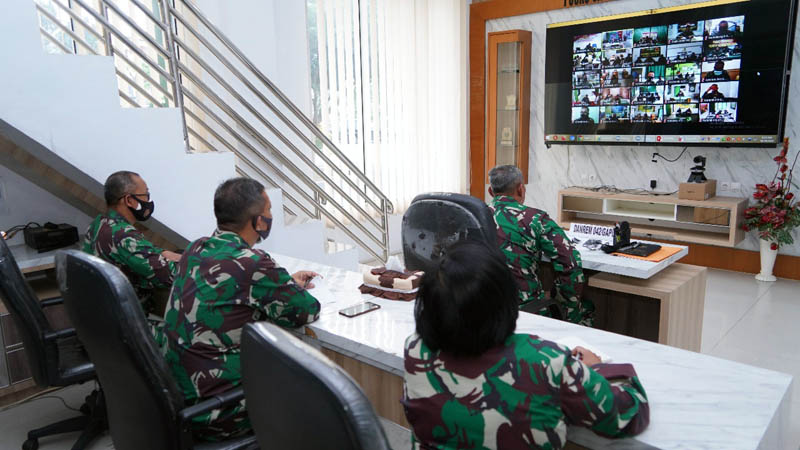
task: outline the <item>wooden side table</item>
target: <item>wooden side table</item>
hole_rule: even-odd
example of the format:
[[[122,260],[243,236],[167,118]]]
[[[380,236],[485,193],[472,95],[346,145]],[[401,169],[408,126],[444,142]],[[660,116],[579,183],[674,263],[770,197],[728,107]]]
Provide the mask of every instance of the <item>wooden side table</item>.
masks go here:
[[[697,352],[700,350],[707,276],[707,268],[699,266],[675,263],[647,280],[606,273],[598,273],[590,276],[588,280],[589,289],[583,293],[595,302],[596,310],[596,327],[605,330]]]

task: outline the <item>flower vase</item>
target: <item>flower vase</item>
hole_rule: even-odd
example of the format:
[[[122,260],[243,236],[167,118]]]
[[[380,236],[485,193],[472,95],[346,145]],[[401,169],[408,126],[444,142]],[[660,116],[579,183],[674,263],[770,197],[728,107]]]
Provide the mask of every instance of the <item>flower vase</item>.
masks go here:
[[[760,281],[772,282],[776,281],[776,277],[772,273],[778,252],[778,249],[771,249],[772,242],[763,239],[759,239],[760,243],[760,267],[761,265],[760,273],[755,276],[756,279]]]

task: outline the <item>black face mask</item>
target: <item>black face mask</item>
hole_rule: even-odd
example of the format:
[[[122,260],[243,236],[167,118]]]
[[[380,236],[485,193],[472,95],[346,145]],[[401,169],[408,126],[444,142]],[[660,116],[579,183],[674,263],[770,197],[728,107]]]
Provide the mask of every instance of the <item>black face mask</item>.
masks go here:
[[[266,239],[269,235],[271,230],[272,218],[270,218],[261,215],[253,217],[252,222],[253,229],[258,233],[259,237],[258,243]],[[265,222],[267,226],[267,230],[258,230],[257,227],[259,217]]]
[[[139,209],[135,209],[128,207],[131,212],[137,221],[141,222],[145,221],[150,218],[154,210],[154,201],[143,201],[138,198],[134,193],[130,195],[135,199],[136,199],[139,204],[140,208]]]

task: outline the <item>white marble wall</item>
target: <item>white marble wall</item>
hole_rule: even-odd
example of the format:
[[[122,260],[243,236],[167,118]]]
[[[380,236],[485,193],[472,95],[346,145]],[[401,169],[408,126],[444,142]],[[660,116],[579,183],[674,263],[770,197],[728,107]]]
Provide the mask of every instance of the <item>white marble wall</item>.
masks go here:
[[[526,203],[546,210],[555,214],[557,207],[557,191],[569,186],[614,185],[620,188],[649,188],[650,180],[657,179],[659,191],[675,191],[679,183],[687,179],[694,155],[703,155],[707,157],[706,177],[720,181],[733,181],[741,183],[742,191],[719,194],[733,196],[749,196],[755,183],[771,179],[776,167],[772,159],[778,150],[758,148],[690,148],[680,161],[651,163],[652,153],[657,151],[672,159],[682,151],[682,147],[575,145],[554,145],[549,149],[544,146],[544,87],[546,24],[698,2],[695,0],[620,0],[601,4],[492,20],[487,23],[487,32],[517,29],[532,30],[531,111],[529,161],[529,182]],[[790,85],[786,132],[792,144],[791,157],[800,149],[800,138],[796,132],[800,124],[800,79]],[[779,253],[800,256],[800,232],[795,230],[795,245],[782,247]],[[737,248],[758,250],[758,241],[754,234],[750,232],[747,238]],[[796,33],[793,60],[794,67],[800,67],[800,33]]]

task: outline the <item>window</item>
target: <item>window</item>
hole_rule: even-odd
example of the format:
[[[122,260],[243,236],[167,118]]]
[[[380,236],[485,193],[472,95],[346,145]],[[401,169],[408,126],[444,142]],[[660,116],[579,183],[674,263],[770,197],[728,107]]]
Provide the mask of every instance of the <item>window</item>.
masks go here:
[[[396,212],[403,212],[416,194],[434,191],[466,192],[466,3],[462,0],[307,0],[307,13],[312,84],[313,120],[331,139],[395,204]]]

